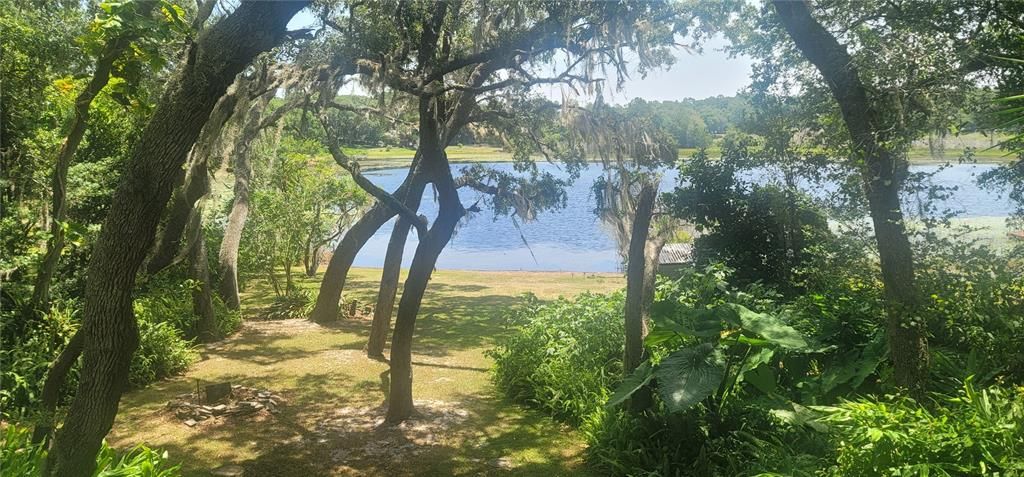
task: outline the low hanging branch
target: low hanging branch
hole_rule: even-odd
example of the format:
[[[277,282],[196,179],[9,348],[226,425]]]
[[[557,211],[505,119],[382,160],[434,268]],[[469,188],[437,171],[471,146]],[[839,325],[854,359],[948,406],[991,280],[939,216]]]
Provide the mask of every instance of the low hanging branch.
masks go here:
[[[387,205],[393,210],[410,221],[416,229],[419,236],[424,237],[427,232],[427,221],[425,217],[417,215],[415,211],[411,210],[401,201],[366,178],[360,171],[358,164],[351,161],[349,157],[333,139],[328,139],[327,143],[328,149],[336,163],[350,174],[357,185],[376,199]],[[321,115],[319,118],[328,138],[331,137],[329,126],[325,118]]]

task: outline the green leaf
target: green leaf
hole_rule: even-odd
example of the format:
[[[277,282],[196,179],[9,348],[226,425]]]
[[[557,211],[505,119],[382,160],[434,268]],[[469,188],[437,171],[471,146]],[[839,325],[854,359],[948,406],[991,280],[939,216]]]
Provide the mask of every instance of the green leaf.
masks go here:
[[[762,392],[766,394],[774,394],[777,388],[776,373],[771,367],[765,364],[762,364],[744,373],[744,380],[749,383]]]
[[[658,392],[670,411],[677,412],[686,410],[714,393],[720,385],[724,377],[724,358],[721,351],[708,342],[676,351],[661,361],[654,373],[658,381]]]
[[[755,333],[762,338],[782,347],[792,349],[806,349],[808,344],[801,334],[794,328],[784,323],[776,316],[752,311],[742,305],[734,304],[723,305],[732,309],[738,317],[740,324],[745,330]]]
[[[606,405],[608,407],[613,407],[621,404],[635,392],[650,382],[654,375],[651,366],[649,362],[644,362],[631,374],[624,379],[609,399]]]

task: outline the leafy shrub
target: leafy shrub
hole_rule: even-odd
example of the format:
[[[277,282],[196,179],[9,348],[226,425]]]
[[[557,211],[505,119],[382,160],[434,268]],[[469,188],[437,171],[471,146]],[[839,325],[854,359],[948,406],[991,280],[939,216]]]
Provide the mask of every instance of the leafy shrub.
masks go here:
[[[232,310],[228,308],[221,297],[215,294],[213,297],[213,301],[216,318],[217,329],[219,336],[226,337],[232,334],[241,327],[243,319],[240,310]]]
[[[51,363],[70,340],[77,329],[74,304],[69,303],[54,306],[49,313],[43,315],[31,325],[19,341],[13,344],[6,343],[0,351],[0,415],[9,418],[23,417],[31,413],[33,406],[37,403],[41,389]],[[78,378],[78,366],[73,367],[67,378],[65,389],[75,389]]]
[[[610,411],[592,420],[580,428],[588,443],[586,457],[588,464],[600,475],[632,476],[749,476],[773,473],[786,476],[809,476],[826,461],[820,455],[827,455],[828,449],[814,432],[782,423],[761,405],[728,405],[721,413],[711,412],[701,405],[683,412],[671,413],[656,409],[651,412],[632,413],[621,410]]]
[[[994,387],[978,392],[969,379],[955,397],[939,396],[934,406],[923,406],[906,397],[889,397],[884,400],[863,399],[844,403],[836,407],[824,408],[826,415],[822,421],[828,424],[836,452],[836,464],[827,474],[836,476],[921,475],[1017,475],[1024,472],[1024,387],[1011,390]]]
[[[572,299],[561,298],[549,304],[543,304],[529,296],[526,304],[507,318],[514,332],[494,350],[487,352],[495,361],[493,379],[499,390],[511,400],[536,406],[556,417],[578,425],[595,413],[601,412],[611,390],[622,378],[624,296],[621,292],[607,295],[584,293]]]
[[[761,281],[787,292],[796,292],[796,278],[795,274],[805,259],[805,249],[825,239],[829,232],[824,212],[814,205],[810,197],[791,186],[754,184],[740,177],[754,166],[746,145],[740,141],[725,141],[720,159],[711,159],[703,150],[679,166],[679,186],[666,196],[671,215],[692,223],[701,234],[694,240],[694,261],[699,267],[721,262],[735,269],[737,282],[745,284]]]
[[[0,354],[0,415],[13,419],[29,418],[39,402],[41,389],[51,364],[67,344],[78,329],[77,310],[73,302],[52,307],[50,312],[40,317],[16,343],[5,345]],[[166,322],[157,322],[151,313],[139,313],[140,346],[133,357],[130,374],[131,386],[141,387],[168,376],[184,371],[197,357],[189,341],[182,338],[181,332]],[[78,366],[74,366],[68,376],[63,387],[66,399],[77,388]],[[143,304],[135,307],[137,312],[142,311]]]
[[[168,454],[159,452],[142,445],[137,446],[126,453],[120,454],[104,443],[97,456],[97,467],[93,475],[99,477],[129,476],[134,477],[171,477],[180,475],[179,466],[167,462]],[[19,476],[41,476],[43,461],[46,456],[46,450],[31,443],[31,429],[14,425],[7,425],[3,435],[3,440],[0,444],[0,459],[4,475]]]
[[[190,342],[183,339],[179,330],[167,322],[155,322],[148,318],[139,320],[139,332],[140,338],[139,347],[134,354],[129,374],[129,383],[135,387],[142,387],[156,381],[185,371],[198,357]]]
[[[300,318],[304,318],[308,316],[312,310],[314,303],[313,297],[311,292],[307,290],[294,290],[288,294],[275,296],[273,302],[266,308],[265,312],[261,314],[261,318],[267,320],[278,320]]]
[[[172,269],[155,276],[146,286],[146,290],[135,299],[135,312],[140,321],[168,323],[181,332],[183,337],[192,338],[197,337],[199,317],[194,313],[192,294],[201,284],[195,280],[183,278],[174,274],[180,270]],[[240,327],[242,319],[238,311],[229,310],[220,297],[215,295],[212,297],[218,333],[222,336],[230,335]]]

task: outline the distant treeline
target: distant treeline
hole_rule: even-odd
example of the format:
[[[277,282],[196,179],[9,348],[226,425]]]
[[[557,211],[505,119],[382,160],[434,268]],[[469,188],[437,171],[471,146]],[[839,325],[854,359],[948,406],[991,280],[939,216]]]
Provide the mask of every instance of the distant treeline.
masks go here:
[[[709,146],[715,136],[722,135],[730,128],[739,126],[749,108],[749,100],[742,96],[716,96],[704,99],[686,99],[679,101],[648,101],[638,98],[617,108],[625,109],[630,115],[651,117],[656,125],[672,136],[680,148],[696,148]],[[358,121],[350,121],[351,127],[344,138],[347,144],[372,147],[395,146],[415,147],[415,135],[411,127],[405,127],[396,121],[365,115]],[[478,144],[500,146],[503,141],[487,128],[471,129],[462,130],[456,137],[455,143],[466,145]],[[376,100],[367,96],[346,95],[338,97],[337,102],[355,107],[368,106],[379,106]],[[399,117],[409,115],[404,111]],[[359,113],[344,113],[355,115]]]

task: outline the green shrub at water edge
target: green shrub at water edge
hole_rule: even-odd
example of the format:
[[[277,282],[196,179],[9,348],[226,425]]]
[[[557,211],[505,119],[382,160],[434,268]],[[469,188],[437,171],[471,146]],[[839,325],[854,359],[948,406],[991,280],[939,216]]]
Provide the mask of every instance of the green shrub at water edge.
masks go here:
[[[178,465],[172,465],[167,462],[167,452],[160,453],[141,444],[122,455],[104,443],[97,456],[97,467],[93,474],[96,477],[172,477],[181,475]],[[0,474],[7,476],[29,477],[41,475],[42,467],[46,454],[45,450],[38,446],[31,444],[31,429],[8,424],[2,435],[3,440],[0,444]]]
[[[600,412],[612,389],[622,379],[622,357],[624,352],[622,312],[625,298],[621,292],[607,295],[584,293],[572,299],[561,298],[549,304],[542,304],[534,298],[528,298],[526,304],[508,317],[509,324],[515,331],[498,347],[487,354],[495,360],[493,380],[501,392],[511,400],[536,406],[556,417],[578,425],[596,412]]]

